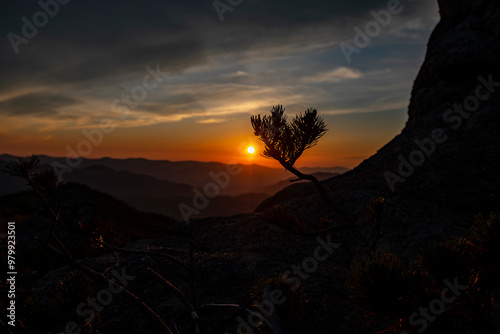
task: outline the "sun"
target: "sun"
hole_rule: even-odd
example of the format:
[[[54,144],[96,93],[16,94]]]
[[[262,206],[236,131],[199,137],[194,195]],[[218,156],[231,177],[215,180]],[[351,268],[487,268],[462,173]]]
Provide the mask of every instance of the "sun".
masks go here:
[[[247,152],[250,154],[254,154],[255,152],[255,148],[253,146],[249,146],[247,149]]]

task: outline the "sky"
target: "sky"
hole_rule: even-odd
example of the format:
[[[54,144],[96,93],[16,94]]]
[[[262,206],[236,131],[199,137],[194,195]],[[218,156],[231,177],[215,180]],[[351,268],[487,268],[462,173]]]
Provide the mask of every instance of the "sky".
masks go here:
[[[307,150],[297,162],[297,167],[355,166],[373,154],[402,130],[407,119],[407,111],[412,85],[425,56],[427,40],[439,19],[437,1],[319,0],[306,1],[218,0],[139,1],[135,0],[107,1],[85,0],[2,1],[0,13],[0,152],[17,155],[40,154],[89,158],[110,157],[120,158],[139,157],[162,160],[234,161],[278,167],[278,163],[259,156],[263,146],[254,135],[250,122],[250,115],[268,114],[273,105],[284,104],[289,118],[313,106],[325,121],[329,130],[314,148]],[[354,39],[360,30],[369,40]],[[256,154],[245,153],[249,145],[255,146]],[[382,24],[375,23],[373,13],[379,13]],[[346,46],[357,47],[356,52],[346,52]]]

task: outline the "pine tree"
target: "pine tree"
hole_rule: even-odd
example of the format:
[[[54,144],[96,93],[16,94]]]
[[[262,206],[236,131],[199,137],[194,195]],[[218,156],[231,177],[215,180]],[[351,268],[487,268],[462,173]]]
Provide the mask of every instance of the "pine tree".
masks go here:
[[[296,115],[289,123],[285,114],[285,108],[281,105],[276,105],[271,110],[271,115],[266,115],[261,118],[261,114],[251,117],[251,123],[253,127],[255,135],[266,145],[262,155],[267,158],[272,158],[276,160],[286,169],[299,178],[292,181],[304,180],[308,180],[314,183],[318,189],[323,200],[330,204],[330,199],[327,193],[321,184],[315,176],[302,173],[295,167],[295,163],[305,150],[315,146],[328,129],[322,118],[317,115],[317,110],[312,108],[308,109],[302,114]]]

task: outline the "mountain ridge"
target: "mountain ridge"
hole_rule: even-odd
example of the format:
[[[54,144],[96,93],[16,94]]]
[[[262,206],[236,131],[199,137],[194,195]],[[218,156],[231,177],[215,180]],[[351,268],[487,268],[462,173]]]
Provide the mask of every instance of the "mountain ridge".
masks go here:
[[[213,216],[227,216],[251,212],[263,201],[288,185],[292,178],[285,174],[289,178],[261,185],[257,181],[254,187],[239,186],[238,191],[221,191],[217,198],[212,198],[203,210],[193,209],[193,201],[196,196],[196,189],[203,191],[205,185],[215,181],[211,178],[202,185],[194,186],[190,184],[162,180],[146,174],[139,174],[131,172],[125,167],[118,171],[113,169],[108,165],[119,165],[123,161],[107,158],[108,166],[94,164],[104,161],[100,159],[82,164],[82,166],[65,175],[64,182],[84,184],[96,190],[109,194],[135,208],[142,211],[160,214],[179,220],[185,219],[180,209],[181,205],[190,206],[194,212],[200,212],[189,218],[203,218]],[[0,180],[2,184],[0,195],[29,190],[29,188],[22,179],[13,177],[6,174],[0,174]],[[0,155],[0,169],[4,169],[8,165],[4,159],[15,160],[14,156]],[[322,172],[314,174],[321,180],[338,175],[331,173]],[[48,161],[55,161],[50,157],[42,156],[40,160],[45,162],[42,168],[49,168]],[[234,178],[230,178],[228,186],[229,190],[234,186]],[[176,168],[185,168],[185,163],[178,163]],[[140,164],[151,162],[146,159],[139,159]],[[200,163],[211,168],[215,165],[208,163]],[[268,180],[274,180],[275,173]],[[196,167],[199,162],[192,162]],[[217,166],[223,166],[218,162]]]
[[[150,160],[142,158],[124,159],[107,158],[93,159],[82,158],[81,162],[75,170],[94,165],[101,165],[112,169],[116,171],[128,171],[132,173],[145,175],[153,177],[157,179],[177,183],[183,183],[188,184],[194,187],[203,187],[208,183],[213,181],[209,173],[218,173],[226,170],[227,165],[219,162],[180,161],[158,160]],[[239,174],[231,178],[231,182],[228,187],[221,189],[221,195],[233,196],[248,193],[262,192],[261,189],[268,186],[273,186],[276,182],[288,179],[292,176],[284,168],[275,168],[262,166],[255,164],[243,165]],[[338,173],[342,173],[350,169],[343,167],[327,167],[313,168],[305,167],[303,170],[307,173],[323,172]],[[41,161],[50,165],[53,161],[65,165],[66,161],[65,158],[40,155]],[[4,154],[0,154],[0,160],[8,161],[16,158],[15,156]],[[71,179],[71,172],[63,173],[63,180],[68,174],[68,179]]]

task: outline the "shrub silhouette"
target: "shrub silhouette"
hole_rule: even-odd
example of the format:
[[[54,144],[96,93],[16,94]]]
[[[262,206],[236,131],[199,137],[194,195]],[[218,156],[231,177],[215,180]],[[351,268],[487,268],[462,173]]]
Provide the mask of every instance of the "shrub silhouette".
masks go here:
[[[490,283],[498,289],[500,288],[500,280],[497,278],[500,277],[500,267],[499,263],[500,253],[500,212],[491,213],[489,217],[486,219],[480,215],[476,217],[476,222],[469,230],[467,240],[471,247],[473,252],[473,257],[476,265],[481,267],[484,276],[490,280]]]
[[[52,169],[42,170],[42,163],[36,155],[25,157],[19,157],[16,161],[12,159],[3,171],[13,176],[22,177],[38,196],[51,220],[50,232],[45,240],[40,240],[44,247],[48,249],[63,261],[77,269],[93,280],[104,285],[121,288],[121,294],[133,303],[161,328],[167,333],[173,333],[160,316],[156,313],[139,297],[118,282],[106,275],[108,270],[98,271],[79,261],[72,249],[65,246],[71,242],[59,234],[64,227],[68,227],[72,224],[65,224],[60,214],[59,201],[62,185],[56,173]],[[80,221],[80,225],[83,231],[83,235],[93,246],[112,251],[116,259],[116,267],[120,261],[118,253],[128,253],[159,257],[182,266],[192,277],[192,268],[176,257],[160,252],[145,250],[134,250],[114,247],[105,240],[106,234],[111,235],[100,227],[99,220],[92,220],[88,221]],[[56,304],[66,309],[67,303],[73,303],[76,290],[80,283],[79,277],[72,275],[58,293],[59,298]],[[92,332],[97,329],[88,326],[87,331]],[[31,299],[36,309],[37,300]],[[166,280],[170,287],[174,287]]]
[[[446,279],[458,277],[459,281],[464,282],[469,280],[470,273],[473,268],[472,259],[469,255],[471,253],[471,249],[464,238],[458,238],[456,239],[436,242],[428,248],[422,251],[420,255],[417,259],[419,266],[423,269],[430,280],[437,282],[441,282]]]
[[[308,109],[302,114],[296,115],[292,121],[288,122],[285,113],[285,108],[281,105],[276,105],[271,110],[271,115],[266,115],[261,118],[261,114],[251,117],[251,123],[255,134],[265,145],[262,155],[267,158],[272,158],[276,160],[286,169],[299,178],[296,180],[308,180],[314,183],[318,189],[322,198],[329,204],[331,204],[328,194],[315,176],[302,173],[295,167],[295,163],[305,150],[315,146],[319,140],[328,130],[322,118],[317,115],[317,110],[312,108]]]
[[[264,220],[269,223],[273,223],[286,230],[290,231],[294,233],[304,233],[305,229],[304,223],[295,215],[290,214],[287,209],[283,206],[277,205],[265,211]]]
[[[261,317],[267,320],[262,323],[258,330],[259,333],[279,333],[288,334],[303,333],[300,320],[304,305],[308,302],[308,298],[304,291],[303,287],[292,279],[282,273],[275,273],[268,277],[259,279],[252,287],[250,293],[250,298],[255,301],[261,304],[265,298],[270,303],[272,291],[281,291],[283,303],[279,304],[274,304],[274,311],[271,315],[270,312],[264,312]],[[262,308],[256,308],[258,312],[262,312]],[[264,324],[270,325],[271,328],[267,328]]]
[[[69,320],[75,321],[79,328],[78,332],[87,334],[100,333],[104,326],[102,321],[98,312],[94,314],[92,319],[76,314],[75,311],[80,303],[88,297],[97,294],[97,290],[92,281],[80,271],[74,270],[67,275],[64,279],[60,281],[52,288],[51,293],[48,297],[40,298],[39,296],[29,297],[26,303],[27,323],[28,327],[55,331],[61,332],[65,331],[65,327]]]
[[[351,269],[349,281],[350,300],[361,309],[365,312],[364,316],[368,323],[376,321],[388,322],[391,326],[395,326],[400,318],[404,318],[406,314],[410,314],[416,294],[415,287],[419,281],[419,277],[413,266],[405,266],[399,257],[389,253],[383,253],[367,257],[354,263]]]
[[[432,321],[427,324],[448,333],[496,333],[493,305],[498,297],[500,264],[498,260],[498,252],[500,241],[500,217],[497,212],[486,219],[479,216],[469,230],[466,238],[459,238],[437,242],[421,252],[412,265],[404,269],[397,257],[391,254],[375,255],[357,262],[351,267],[350,282],[350,300],[364,312],[364,316],[369,320],[383,323],[390,328],[383,332],[396,332],[404,328],[407,333],[413,332],[409,325],[409,319],[411,314],[429,306],[433,300],[440,300],[448,287],[444,282],[448,280],[452,284],[456,282],[467,287]],[[421,327],[417,332],[423,332]]]

